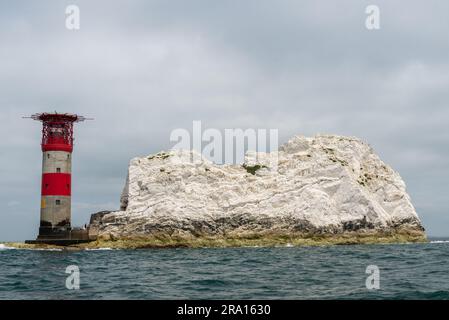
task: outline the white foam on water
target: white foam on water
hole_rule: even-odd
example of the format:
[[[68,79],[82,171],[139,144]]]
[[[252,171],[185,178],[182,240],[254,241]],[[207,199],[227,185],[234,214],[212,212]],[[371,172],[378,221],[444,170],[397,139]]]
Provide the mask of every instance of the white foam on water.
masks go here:
[[[62,248],[21,248],[11,247],[6,245],[2,243],[0,243],[0,250],[22,250],[41,251],[64,251],[64,249]],[[107,247],[103,247],[101,248],[87,248],[84,250],[89,251],[104,251],[117,250],[112,248]]]
[[[62,251],[62,249],[56,248],[19,248],[6,246],[5,244],[0,243],[0,250],[24,250],[41,251]]]
[[[435,243],[439,244],[444,243],[449,243],[449,240],[433,240],[435,241],[430,241],[430,243]]]
[[[296,246],[290,243],[285,243],[287,244],[274,245],[275,248],[281,248],[290,247],[294,247]]]
[[[8,250],[17,249],[13,247],[9,247],[4,244],[0,243],[0,250]]]

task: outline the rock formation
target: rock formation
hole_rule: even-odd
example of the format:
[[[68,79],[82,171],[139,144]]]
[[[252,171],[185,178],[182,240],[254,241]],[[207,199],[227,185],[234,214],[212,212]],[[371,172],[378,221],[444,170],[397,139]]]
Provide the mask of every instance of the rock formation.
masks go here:
[[[216,165],[192,151],[170,151],[131,160],[127,179],[121,198],[121,210],[116,212],[103,212],[92,217],[91,226],[101,238],[108,239],[156,238],[187,239],[209,238],[218,241],[237,238],[258,239],[265,237],[280,237],[289,241],[314,237],[338,238],[343,236],[348,242],[367,235],[384,239],[399,234],[406,236],[399,239],[414,241],[425,239],[424,229],[406,191],[405,185],[398,173],[382,162],[369,145],[356,138],[330,135],[319,135],[312,138],[296,136],[280,147],[279,152],[265,153],[247,152],[243,165]]]

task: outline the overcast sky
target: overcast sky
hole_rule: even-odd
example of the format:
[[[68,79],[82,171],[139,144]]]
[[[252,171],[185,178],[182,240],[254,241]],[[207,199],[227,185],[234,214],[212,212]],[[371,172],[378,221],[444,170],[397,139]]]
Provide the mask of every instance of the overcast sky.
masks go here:
[[[420,217],[430,235],[449,236],[448,194],[449,188],[449,1],[433,1],[341,1],[262,0],[244,1],[184,1],[86,1],[0,1],[0,173],[0,240],[23,240],[36,238],[39,220],[41,159],[40,142],[40,123],[20,118],[36,112],[53,111],[78,113],[96,120],[76,125],[76,142],[73,166],[73,225],[86,223],[91,213],[105,209],[117,209],[129,161],[132,157],[150,154],[170,147],[170,132],[175,128],[192,129],[192,120],[201,120],[205,128],[278,128],[281,143],[296,134],[311,135],[323,133],[357,136],[371,144],[382,159],[400,173]],[[81,30],[71,32],[65,28],[65,7],[70,4],[78,5],[81,12]],[[370,3],[380,7],[380,30],[368,31],[365,26],[365,9]]]

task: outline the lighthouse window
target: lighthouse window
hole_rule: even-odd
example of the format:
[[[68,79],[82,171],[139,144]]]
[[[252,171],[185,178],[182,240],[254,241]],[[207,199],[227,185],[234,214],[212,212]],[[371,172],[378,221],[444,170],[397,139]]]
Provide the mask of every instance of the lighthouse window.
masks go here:
[[[61,172],[61,168],[56,168],[56,172],[59,173]]]
[[[51,154],[47,153],[47,158],[50,159],[50,155]]]
[[[55,205],[60,205],[61,203],[61,202],[58,198],[55,203],[57,204]]]

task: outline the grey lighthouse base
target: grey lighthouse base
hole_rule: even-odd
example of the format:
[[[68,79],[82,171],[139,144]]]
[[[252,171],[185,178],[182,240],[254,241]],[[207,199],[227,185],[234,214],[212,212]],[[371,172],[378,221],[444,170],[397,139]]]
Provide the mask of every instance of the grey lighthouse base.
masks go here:
[[[89,234],[89,228],[83,229],[77,228],[67,230],[54,230],[49,232],[45,230],[40,230],[39,235],[36,240],[26,240],[25,243],[28,244],[44,244],[62,246],[66,246],[94,241],[97,239],[96,235]]]

